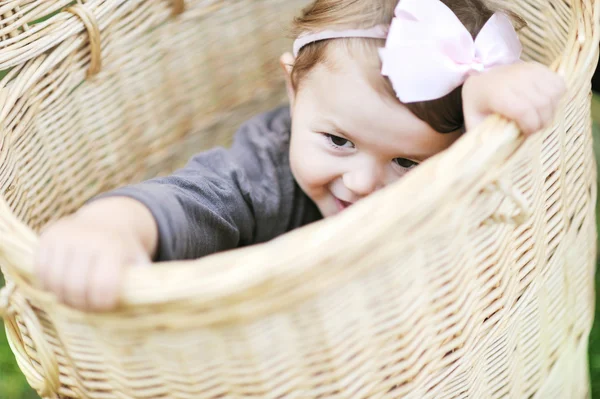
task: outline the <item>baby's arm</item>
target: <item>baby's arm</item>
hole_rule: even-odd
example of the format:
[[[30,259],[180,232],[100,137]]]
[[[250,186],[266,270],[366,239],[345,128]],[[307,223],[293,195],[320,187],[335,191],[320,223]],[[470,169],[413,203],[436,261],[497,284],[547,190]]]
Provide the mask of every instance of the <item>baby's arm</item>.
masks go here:
[[[60,300],[78,308],[104,310],[113,308],[116,304],[122,265],[148,264],[157,247],[158,235],[155,221],[148,209],[138,201],[123,197],[111,197],[98,200],[82,207],[79,211],[48,226],[42,233],[36,261],[36,271],[43,287],[55,293]]]
[[[179,259],[190,259],[251,243],[254,226],[253,214],[236,177],[244,174],[226,149],[216,149],[196,155],[185,167],[171,175],[120,188],[102,195],[73,214],[51,225],[42,233],[36,270],[44,288],[56,294],[59,300],[77,308],[88,310],[107,310],[116,307],[123,267],[139,264],[149,264],[151,260],[163,261]]]
[[[169,176],[153,179],[136,185],[124,187],[98,197],[75,214],[50,225],[42,234],[36,267],[37,273],[45,288],[55,293],[63,301],[77,308],[97,310],[112,309],[117,303],[122,267],[135,264],[180,259],[191,259],[229,249],[266,241],[286,231],[290,225],[295,185],[288,164],[287,151],[289,147],[289,113],[283,108],[254,119],[244,125],[237,134],[231,149],[218,148],[197,155],[183,168]]]
[[[123,267],[150,263],[151,259],[162,261],[180,259],[190,259],[251,243],[254,226],[253,213],[244,197],[238,177],[244,174],[229,151],[221,148],[199,154],[190,160],[187,166],[171,175],[120,188],[100,196],[77,212],[49,226],[41,235],[37,272],[44,287],[56,294],[59,300],[77,308],[89,310],[107,310],[116,307]]]
[[[565,92],[565,83],[562,78],[543,65],[535,63],[519,63],[517,64],[498,67],[484,73],[470,77],[463,86],[462,92],[465,123],[467,130],[471,130],[484,120],[487,116],[496,113],[516,122],[524,134],[529,135],[538,131],[552,123],[560,101]]]

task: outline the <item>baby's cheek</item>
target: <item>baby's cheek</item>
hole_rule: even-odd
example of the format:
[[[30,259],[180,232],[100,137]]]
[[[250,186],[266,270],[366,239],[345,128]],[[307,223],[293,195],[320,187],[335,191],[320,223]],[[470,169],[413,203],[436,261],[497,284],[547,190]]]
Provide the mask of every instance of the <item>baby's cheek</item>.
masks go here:
[[[394,168],[392,167],[390,171],[386,174],[386,178],[385,180],[384,187],[386,187],[395,183],[405,177],[407,173],[410,173],[410,170],[403,171],[399,172]]]
[[[317,154],[313,153],[313,155],[300,158],[294,159],[292,163],[292,171],[296,179],[305,189],[316,190],[326,190],[330,183],[336,178],[334,165],[330,165],[327,159],[321,157]]]

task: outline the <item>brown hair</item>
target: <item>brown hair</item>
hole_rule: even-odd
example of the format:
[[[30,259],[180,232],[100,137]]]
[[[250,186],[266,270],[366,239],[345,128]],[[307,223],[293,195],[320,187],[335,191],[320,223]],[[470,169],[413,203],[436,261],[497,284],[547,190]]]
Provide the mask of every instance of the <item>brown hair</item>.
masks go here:
[[[390,25],[399,0],[316,0],[304,9],[302,15],[294,20],[292,34],[296,37],[303,33],[320,31],[326,29],[348,29],[367,28],[381,24]],[[426,122],[435,130],[442,133],[452,132],[462,128],[464,121],[462,107],[462,86],[446,96],[436,100],[405,104],[408,109],[420,119]],[[496,11],[502,11],[511,17],[519,30],[526,23],[515,14],[482,0],[440,0],[454,12],[474,38]],[[291,76],[293,86],[297,90],[301,81],[315,65],[322,63],[333,67],[327,57],[327,51],[332,42],[331,39],[308,44],[300,52],[294,63]],[[367,59],[372,62],[378,61],[377,48],[382,46],[383,39],[368,39],[352,38],[336,40],[336,45],[343,42],[351,51],[359,49],[366,51]],[[378,76],[369,76],[369,80],[377,90],[399,101],[388,78],[378,74]]]

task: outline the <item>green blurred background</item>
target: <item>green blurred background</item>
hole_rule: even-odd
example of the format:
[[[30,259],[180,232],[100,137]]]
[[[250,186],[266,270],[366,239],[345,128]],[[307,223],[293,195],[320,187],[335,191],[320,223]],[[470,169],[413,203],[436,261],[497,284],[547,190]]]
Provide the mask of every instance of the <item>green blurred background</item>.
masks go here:
[[[13,356],[11,352],[4,333],[4,327],[0,320],[0,399],[33,399],[38,397],[29,387],[17,367]],[[590,343],[590,367],[593,397],[600,399],[600,321],[599,323],[600,306],[596,306],[596,321],[591,334]],[[592,111],[595,122],[594,125],[594,144],[596,157],[600,162],[600,95],[596,95],[593,100]],[[596,279],[596,283],[600,288],[600,279],[597,275]],[[0,273],[0,286],[3,285],[2,277]],[[596,298],[597,305],[600,297],[597,293]],[[597,213],[600,214],[600,210],[597,204]],[[598,215],[596,220],[600,222]]]

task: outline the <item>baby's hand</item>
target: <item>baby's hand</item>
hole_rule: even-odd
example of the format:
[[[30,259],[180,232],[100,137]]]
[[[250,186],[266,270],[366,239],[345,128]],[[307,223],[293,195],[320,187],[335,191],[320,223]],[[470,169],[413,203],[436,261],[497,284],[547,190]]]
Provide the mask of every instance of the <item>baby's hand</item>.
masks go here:
[[[469,77],[463,87],[463,106],[466,129],[471,130],[484,120],[487,116],[496,113],[516,122],[524,134],[530,135],[548,126],[553,122],[555,113],[566,88],[563,78],[541,64],[533,63],[520,63],[512,65],[498,67],[484,73]]]
[[[78,213],[60,220],[46,228],[41,236],[39,250],[35,264],[36,273],[44,288],[54,293],[59,300],[82,310],[108,310],[114,308],[117,304],[123,267],[129,265],[150,263],[150,257],[141,240],[132,230],[114,223],[103,222],[97,216],[93,217]]]

